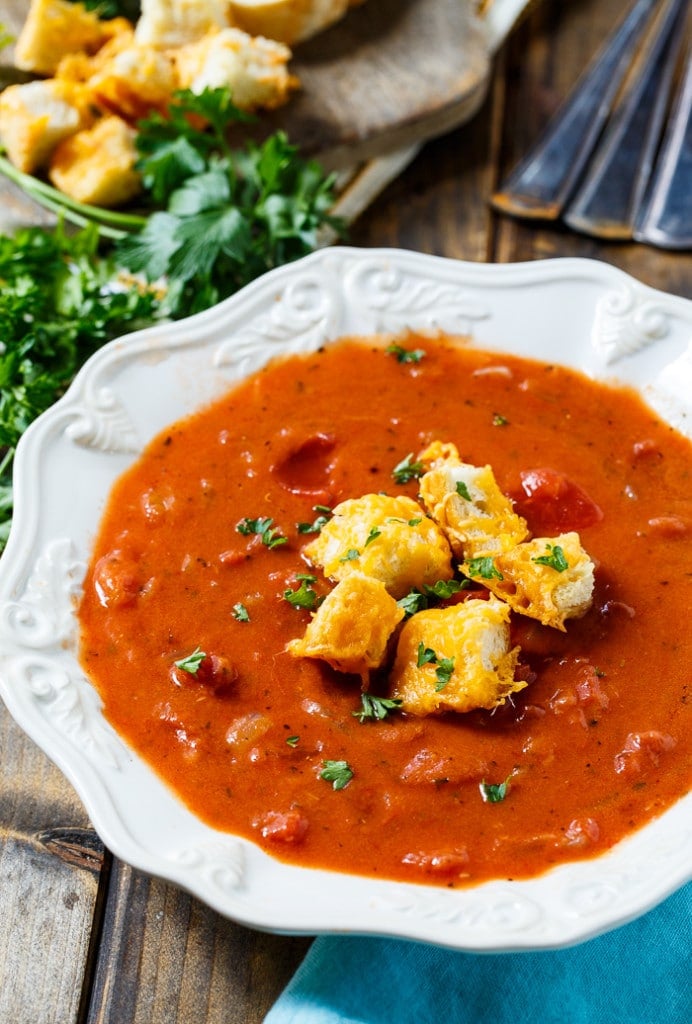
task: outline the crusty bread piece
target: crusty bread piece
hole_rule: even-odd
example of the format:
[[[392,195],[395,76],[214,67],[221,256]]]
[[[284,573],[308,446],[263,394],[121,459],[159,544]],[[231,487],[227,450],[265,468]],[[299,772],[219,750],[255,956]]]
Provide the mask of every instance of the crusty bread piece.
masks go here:
[[[15,63],[19,68],[47,75],[53,74],[62,58],[67,54],[79,52],[90,54],[95,53],[118,28],[113,22],[101,21],[94,12],[87,10],[82,4],[69,2],[65,0],[32,0],[27,17],[17,40],[15,50]],[[119,23],[125,19],[114,19]]]
[[[490,600],[470,599],[451,607],[431,609],[414,614],[404,625],[399,636],[395,661],[390,678],[393,688],[393,696],[401,700],[403,711],[422,716],[447,711],[466,712],[479,708],[491,709],[504,703],[509,695],[526,687],[527,683],[513,678],[520,649],[509,650],[509,606],[491,596]],[[439,676],[439,671],[446,658],[453,662],[451,674]],[[420,650],[434,652],[435,658],[420,664]]]
[[[80,98],[80,88],[70,83],[48,80],[10,86],[0,94],[0,141],[6,150],[10,161],[23,172],[31,173],[44,167],[49,160],[56,146],[64,139],[72,135],[87,123],[88,114]]]
[[[341,581],[327,596],[319,607],[308,625],[304,637],[289,642],[287,649],[293,656],[323,659],[338,671],[357,674],[366,680],[370,671],[380,667],[384,662],[390,638],[405,613],[387,592],[383,583],[360,573],[352,573]]]
[[[344,15],[350,5],[349,0],[230,0],[229,9],[232,22],[252,35],[260,35],[292,45],[311,37],[338,20]]]
[[[174,48],[199,40],[212,29],[227,27],[229,23],[227,0],[141,0],[141,14],[136,26],[136,40],[139,45],[163,48]]]
[[[453,574],[450,548],[442,532],[414,500],[405,496],[391,497],[380,494],[368,494],[360,498],[347,500],[334,507],[332,518],[323,527],[318,537],[305,548],[304,554],[313,564],[321,567],[329,578],[340,580],[356,571],[380,580],[396,600],[407,594],[412,588],[450,579]]]
[[[492,560],[492,571],[484,576],[466,562],[461,569],[484,584],[491,592],[504,600],[514,611],[538,620],[544,625],[565,631],[565,620],[582,617],[591,606],[594,582],[594,564],[582,546],[578,532],[572,532],[549,538],[535,538],[499,555]]]
[[[135,196],[141,189],[140,178],[134,167],[137,156],[134,140],[134,132],[120,117],[110,116],[98,121],[93,128],[80,131],[66,139],[56,148],[48,170],[50,179],[56,187],[77,201],[100,206],[113,207],[123,204]]]
[[[527,523],[514,512],[510,501],[500,490],[490,466],[479,467],[462,462],[454,444],[435,441],[418,457],[429,469],[420,480],[419,486],[421,498],[427,510],[446,535],[457,558],[466,559],[497,554],[508,550],[528,537]]]
[[[199,93],[206,88],[229,87],[233,102],[241,109],[251,111],[257,108],[273,109],[283,104],[299,82],[288,72],[287,65],[291,55],[290,50],[281,43],[259,37],[255,38],[238,29],[227,28],[211,32],[198,41],[171,51],[180,87]]]
[[[114,113],[133,124],[156,110],[163,113],[167,110],[173,93],[178,87],[178,79],[174,62],[166,53],[149,47],[134,45],[123,49],[118,49],[109,60],[99,60],[100,53],[93,60],[96,66],[94,72],[85,82],[85,89],[98,107]]]

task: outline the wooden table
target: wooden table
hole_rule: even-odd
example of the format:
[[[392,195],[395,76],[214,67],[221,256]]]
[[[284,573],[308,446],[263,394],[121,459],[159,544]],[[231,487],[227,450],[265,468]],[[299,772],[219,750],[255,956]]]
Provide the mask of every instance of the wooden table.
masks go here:
[[[261,1020],[307,951],[311,939],[263,935],[233,924],[176,888],[129,868],[104,850],[72,788],[0,707],[0,1021],[16,1024],[131,1024],[247,1024]],[[494,215],[486,203],[489,194],[538,133],[622,13],[622,0],[542,0],[522,22],[497,58],[489,96],[473,122],[429,144],[352,229],[349,241],[358,246],[396,246],[472,261],[507,262],[570,255],[598,258],[621,267],[651,286],[692,296],[692,260],[688,254],[674,254],[630,244],[604,244],[557,229],[520,223]],[[13,25],[12,13],[26,5],[3,0],[0,18]]]

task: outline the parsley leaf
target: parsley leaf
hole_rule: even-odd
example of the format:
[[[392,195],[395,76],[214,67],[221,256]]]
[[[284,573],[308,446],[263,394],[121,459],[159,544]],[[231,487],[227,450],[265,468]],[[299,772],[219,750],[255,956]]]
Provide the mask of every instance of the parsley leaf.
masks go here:
[[[364,547],[366,547],[378,537],[381,535],[381,530],[376,527],[372,527],[369,532],[364,544]]]
[[[396,465],[392,471],[392,476],[396,483],[403,484],[410,482],[411,480],[418,479],[424,474],[425,470],[424,464],[419,461],[414,461],[413,457],[413,453],[410,453]]]
[[[433,649],[426,647],[422,641],[418,644],[417,655],[417,667],[422,667],[428,663],[435,663],[437,660],[437,654]]]
[[[286,738],[286,744],[293,748],[297,747],[300,737],[297,735],[293,735]]]
[[[302,522],[295,524],[299,534],[306,534],[319,533],[329,520],[331,513],[331,509],[326,506],[317,505],[313,507],[313,511],[320,513],[312,523],[308,522]]]
[[[318,597],[316,592],[310,585],[317,581],[317,577],[307,574],[297,574],[296,579],[301,582],[297,590],[285,589],[283,596],[286,601],[294,607],[312,610],[318,605]]]
[[[456,493],[463,498],[468,501],[473,501],[467,485],[464,481],[457,481],[456,486]]]
[[[437,660],[436,675],[436,684],[435,689],[438,693],[445,688],[449,682],[453,673],[455,659],[453,658],[441,658]]]
[[[206,89],[198,95],[186,90],[177,92],[165,118],[157,114],[139,123],[136,144],[140,155],[138,163],[144,186],[159,209],[138,233],[121,238],[116,247],[119,260],[129,269],[145,274],[151,281],[164,275],[173,283],[167,301],[172,316],[189,313],[227,297],[268,269],[292,261],[316,248],[319,228],[328,224],[340,231],[341,224],[328,214],[334,199],[334,177],[326,176],[317,163],[303,160],[283,132],[276,132],[259,145],[248,140],[243,149],[233,150],[227,140],[229,124],[253,120],[233,105],[228,88]]]
[[[414,587],[410,592],[403,597],[397,600],[397,605],[403,609],[406,615],[410,616],[420,611],[427,609],[428,605],[428,600],[425,594]]]
[[[352,548],[347,551],[345,555],[339,558],[339,561],[343,563],[356,560],[360,557],[360,553],[358,549]]]
[[[494,784],[488,783],[484,780],[478,785],[484,802],[493,803],[498,803],[503,801],[506,797],[510,789],[509,781],[511,776],[507,776],[509,777],[499,784]]]
[[[563,548],[559,545],[552,545],[547,542],[546,547],[547,555],[531,558],[534,563],[550,567],[559,573],[563,572],[569,568],[569,564],[565,556]]]
[[[360,710],[352,712],[353,716],[358,718],[361,723],[370,720],[380,721],[386,718],[390,712],[397,710],[402,705],[402,700],[397,698],[384,698],[366,693],[361,693],[361,706]]]
[[[319,777],[326,781],[332,782],[332,786],[334,790],[340,790],[346,787],[355,774],[346,760],[327,760],[322,762],[322,770]]]
[[[233,618],[240,622],[249,622],[250,620],[249,612],[244,604],[238,602],[233,606],[232,611]]]
[[[207,655],[198,645],[192,653],[179,660],[174,662],[175,666],[195,677],[202,662]]]
[[[271,549],[287,543],[287,538],[281,534],[279,529],[273,525],[273,519],[270,517],[260,517],[253,519],[246,517],[236,525],[236,530],[243,535],[248,535],[255,534],[260,536],[263,544]]]
[[[494,560],[491,556],[484,556],[471,559],[467,564],[469,577],[474,578],[478,577],[488,580],[495,579],[502,580],[504,577],[495,565]]]
[[[460,580],[451,579],[449,580],[438,580],[432,585],[423,584],[424,593],[428,596],[444,600],[449,598],[459,592],[468,589],[470,585],[469,580]]]
[[[397,343],[391,343],[385,350],[387,354],[394,355],[399,363],[419,363],[426,354],[425,350],[421,349],[407,349]]]

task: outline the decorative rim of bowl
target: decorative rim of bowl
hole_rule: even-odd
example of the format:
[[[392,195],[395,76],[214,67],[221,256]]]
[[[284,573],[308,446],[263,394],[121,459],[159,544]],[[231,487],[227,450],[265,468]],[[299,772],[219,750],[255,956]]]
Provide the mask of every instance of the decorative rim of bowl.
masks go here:
[[[659,414],[687,436],[692,436],[692,302],[649,288],[613,266],[590,260],[567,258],[519,264],[475,264],[399,250],[334,247],[272,271],[216,307],[183,321],[152,327],[109,343],[88,360],[63,398],[28,428],[15,455],[15,517],[0,573],[0,692],[12,716],[73,783],[102,839],[115,855],[139,869],[173,882],[239,923],[276,932],[374,934],[419,940],[471,952],[560,948],[621,925],[654,906],[690,878],[692,859],[692,794],[598,858],[563,865],[529,880],[497,880],[455,890],[304,868],[274,859],[250,841],[212,829],[197,819],[123,742],[102,715],[99,698],[77,662],[75,609],[93,536],[112,483],[159,430],[216,397],[278,353],[309,351],[343,336],[416,332],[467,335],[478,347],[564,363],[598,378],[635,385]]]

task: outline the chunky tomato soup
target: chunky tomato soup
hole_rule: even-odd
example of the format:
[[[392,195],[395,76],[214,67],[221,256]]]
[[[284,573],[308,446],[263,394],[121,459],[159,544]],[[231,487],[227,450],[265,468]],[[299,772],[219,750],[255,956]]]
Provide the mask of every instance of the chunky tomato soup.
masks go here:
[[[473,350],[461,341],[408,337],[398,346],[347,339],[312,354],[276,360],[205,410],[164,430],[115,486],[95,544],[80,610],[82,663],[101,694],[107,717],[194,813],[216,828],[244,835],[285,861],[376,876],[453,885],[535,875],[558,863],[595,856],[660,813],[688,790],[692,771],[685,739],[692,663],[692,446],[626,389],[609,388],[558,366]],[[515,672],[527,685],[496,709],[414,716],[390,701],[387,665],[366,679],[287,652],[335,583],[308,563],[303,553],[337,503],[367,494],[418,496],[416,473],[401,472],[433,438],[453,443],[467,462],[491,466],[499,484],[536,537],[576,531],[595,566],[592,607],[566,624],[564,632],[512,612],[511,640],[520,650]],[[456,594],[429,597],[438,607],[483,595],[482,581],[470,579]]]

